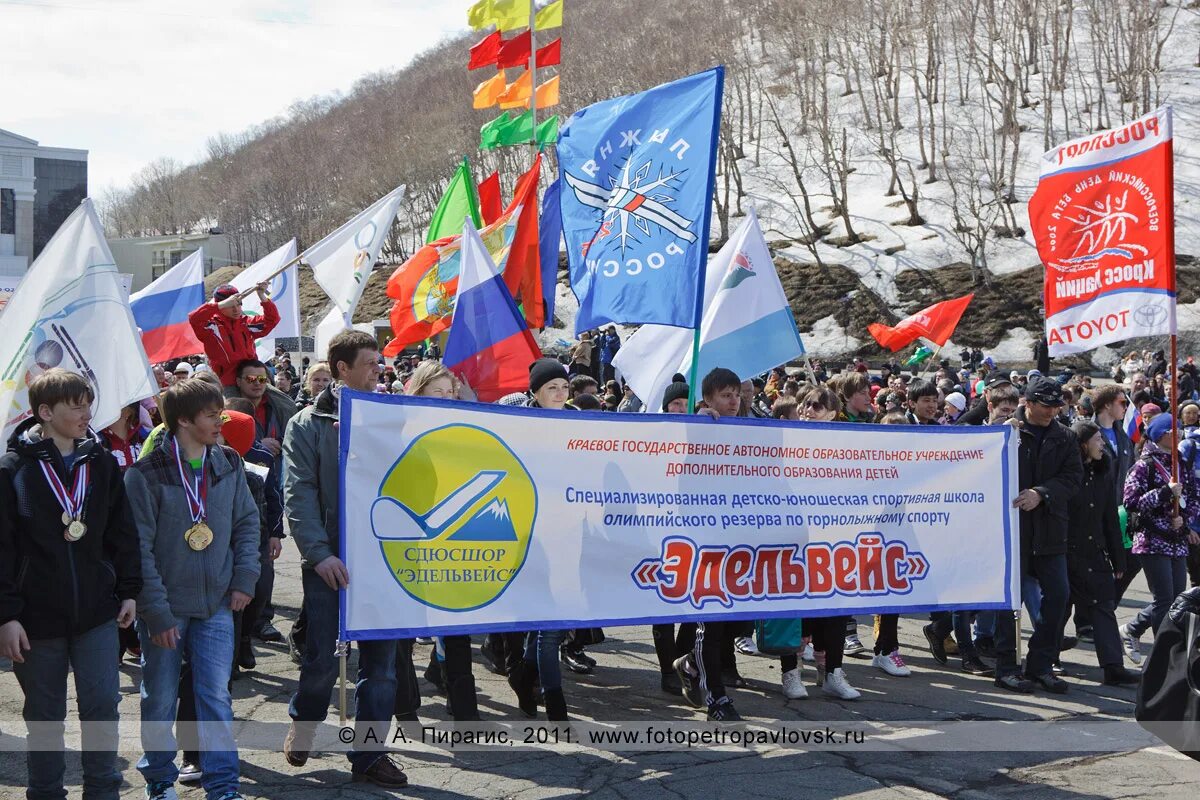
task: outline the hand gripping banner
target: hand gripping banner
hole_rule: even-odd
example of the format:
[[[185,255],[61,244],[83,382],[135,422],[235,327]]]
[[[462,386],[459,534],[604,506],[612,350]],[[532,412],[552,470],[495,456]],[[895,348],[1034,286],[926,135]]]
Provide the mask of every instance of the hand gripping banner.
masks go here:
[[[504,407],[343,391],[341,397],[341,555],[352,577],[340,603],[343,639],[405,638],[418,635],[647,624],[677,620],[756,619],[876,612],[918,613],[936,609],[1013,609],[1019,602],[1016,510],[1016,438],[1012,428],[871,426],[666,415],[619,415]]]
[[[1027,207],[1038,251],[1045,268],[1046,333],[1051,357],[1091,350],[1105,344],[1140,336],[1168,335],[1176,332],[1171,109],[1165,106],[1122,127],[1068,142],[1042,155],[1040,182]]]

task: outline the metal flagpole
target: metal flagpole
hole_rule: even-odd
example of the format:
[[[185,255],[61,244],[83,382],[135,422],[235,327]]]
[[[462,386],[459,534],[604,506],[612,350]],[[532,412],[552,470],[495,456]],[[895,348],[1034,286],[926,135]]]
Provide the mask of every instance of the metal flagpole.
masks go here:
[[[347,709],[347,694],[346,690],[347,674],[348,643],[339,639],[337,643],[335,652],[338,658],[339,664],[339,706],[340,726],[345,727],[348,718]]]
[[[270,275],[264,279],[261,283],[269,283],[269,282],[292,266],[300,262],[303,254],[301,254],[286,263]],[[236,298],[240,299],[256,291],[256,287],[251,287],[239,293]]]

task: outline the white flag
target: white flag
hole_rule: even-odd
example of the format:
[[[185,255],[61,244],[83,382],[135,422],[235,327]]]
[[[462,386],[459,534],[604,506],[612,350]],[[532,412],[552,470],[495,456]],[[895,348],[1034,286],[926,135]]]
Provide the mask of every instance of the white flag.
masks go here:
[[[383,244],[394,220],[405,191],[403,184],[304,251],[301,261],[311,266],[315,279],[340,311],[348,317],[352,316]]]
[[[335,306],[331,306],[329,312],[318,322],[314,331],[314,352],[320,361],[326,360],[329,343],[335,335],[345,330],[354,329],[363,331],[375,336],[375,331],[370,323],[352,324],[349,315],[344,314]]]
[[[273,275],[269,287],[269,295],[280,313],[280,322],[268,337],[257,340],[256,347],[260,359],[265,360],[273,355],[276,338],[301,336],[298,288],[298,266],[293,266],[278,275],[274,275],[283,265],[295,258],[297,251],[297,241],[292,240],[268,254],[241,272],[231,283],[240,291],[248,290]],[[257,293],[251,293],[244,300],[243,307],[245,314],[256,315],[262,312]]]
[[[91,200],[86,198],[62,225],[26,273],[0,317],[0,409],[3,413],[3,435],[6,440],[15,426],[28,416],[27,382],[52,367],[62,367],[86,376],[95,394],[92,425],[98,430],[116,421],[123,407],[154,394],[157,388],[138,333],[121,280]]]
[[[751,210],[718,254],[708,264],[705,281],[705,303],[701,326],[700,363],[696,378],[700,380],[715,367],[727,367],[744,380],[803,355],[804,349],[789,305],[781,285],[755,213]],[[690,381],[694,330],[660,325],[644,325],[620,348],[613,362],[649,412],[661,412],[663,395],[673,374],[680,371]]]

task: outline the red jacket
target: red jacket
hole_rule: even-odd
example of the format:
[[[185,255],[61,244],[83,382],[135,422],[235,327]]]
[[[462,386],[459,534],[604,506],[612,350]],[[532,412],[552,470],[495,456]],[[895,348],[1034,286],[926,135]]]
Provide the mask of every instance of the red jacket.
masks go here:
[[[263,300],[263,315],[242,317],[231,319],[221,314],[215,301],[206,303],[189,313],[189,322],[196,336],[203,345],[210,366],[226,387],[236,384],[236,365],[244,360],[258,358],[254,340],[267,336],[281,320],[275,303],[269,300]]]

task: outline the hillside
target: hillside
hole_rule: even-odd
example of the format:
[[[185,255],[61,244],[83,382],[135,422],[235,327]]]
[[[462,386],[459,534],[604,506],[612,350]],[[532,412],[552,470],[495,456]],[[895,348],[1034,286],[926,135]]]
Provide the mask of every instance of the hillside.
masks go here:
[[[1035,187],[1039,154],[1058,141],[1116,125],[1166,102],[1174,103],[1178,250],[1200,254],[1200,153],[1195,146],[1200,16],[1182,0],[1060,3],[1043,0],[995,0],[973,5],[949,0],[851,0],[831,19],[827,4],[804,0],[748,0],[705,4],[703,14],[685,0],[573,0],[564,19],[561,113],[721,63],[728,68],[713,235],[722,239],[750,206],[760,215],[807,347],[821,355],[879,352],[864,329],[871,320],[892,321],[936,299],[976,291],[953,346],[978,345],[1003,360],[1025,360],[1041,324],[1041,269],[1030,237],[1025,203]],[[260,236],[271,247],[295,234],[308,244],[395,183],[408,183],[409,196],[385,258],[395,264],[414,250],[456,160],[467,152],[478,177],[499,168],[507,191],[530,157],[524,147],[479,154],[477,128],[494,114],[470,109],[470,90],[481,77],[465,70],[466,50],[481,35],[467,32],[428,51],[402,71],[364,78],[349,95],[299,102],[289,115],[242,134],[214,138],[207,161],[178,169],[153,165],[135,186],[107,206],[109,234],[162,232],[216,224],[250,242]],[[1200,337],[1200,304],[1189,294],[1198,276],[1190,257],[1181,257],[1181,327]],[[392,267],[383,264],[367,288],[358,318],[386,316],[383,282]],[[542,334],[546,343],[569,337],[574,302],[562,285],[555,313],[559,326]],[[308,313],[319,312],[320,292],[310,285]]]

